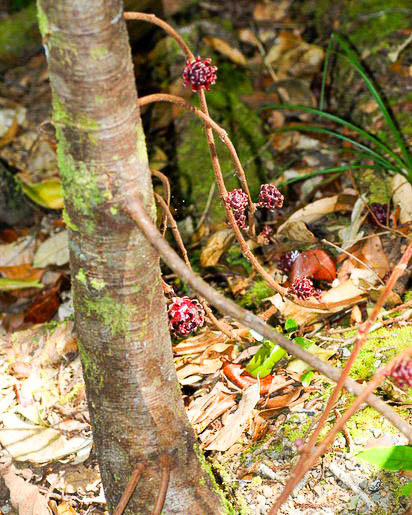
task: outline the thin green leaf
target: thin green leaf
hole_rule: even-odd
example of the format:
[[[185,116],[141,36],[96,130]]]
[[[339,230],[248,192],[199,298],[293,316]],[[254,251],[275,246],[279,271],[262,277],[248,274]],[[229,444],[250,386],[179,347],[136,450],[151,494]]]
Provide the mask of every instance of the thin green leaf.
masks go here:
[[[280,185],[287,185],[314,177],[319,176],[330,174],[336,174],[337,176],[344,172],[344,171],[356,169],[367,169],[371,167],[367,165],[348,165],[340,167],[327,169],[314,172],[290,179]]]
[[[401,168],[407,168],[407,166],[400,157],[396,154],[385,144],[363,129],[333,114],[327,113],[315,108],[307,106],[301,106],[286,104],[274,104],[276,105],[265,106],[262,110],[273,109],[288,109],[305,112],[325,118],[350,129],[354,132],[367,139],[393,158]]]
[[[386,159],[380,154],[376,152],[372,149],[366,146],[347,136],[345,136],[338,132],[333,130],[314,126],[302,125],[297,125],[295,126],[290,126],[283,128],[279,129],[279,132],[287,132],[291,131],[296,130],[307,132],[314,132],[329,135],[348,142],[353,145],[361,149],[365,152],[369,154],[369,157],[373,159],[381,165],[388,169],[397,169],[398,167]]]
[[[308,349],[314,345],[312,341],[306,338],[302,337],[297,337],[292,341],[304,349]]]
[[[400,495],[409,497],[412,493],[412,482],[410,482],[405,485],[404,485],[400,491]]]
[[[404,141],[391,116],[386,106],[373,83],[366,73],[354,52],[342,37],[335,33],[334,37],[338,43],[345,52],[348,60],[357,70],[362,77],[371,94],[377,103],[393,135],[410,170],[412,171],[412,158],[405,145]]]
[[[357,456],[358,458],[386,470],[412,470],[412,446],[393,446],[391,447],[381,447],[373,448],[360,452]]]
[[[286,320],[284,328],[285,328],[285,332],[286,331],[289,333],[296,331],[299,327],[297,323],[294,319],[290,318]]]
[[[259,351],[255,354],[246,367],[246,371],[255,378],[258,377],[263,378],[269,375],[275,363],[281,359],[288,353],[278,345],[270,341],[264,341]]]
[[[0,291],[12,291],[19,290],[27,288],[43,288],[44,284],[36,280],[20,280],[12,279],[0,278]]]
[[[320,92],[319,109],[323,111],[324,105],[325,88],[326,84],[327,74],[329,59],[333,44],[333,34],[332,36],[329,40],[328,46],[325,54],[324,65],[322,76],[321,93]]]
[[[314,371],[313,370],[309,370],[305,372],[304,372],[301,378],[301,382],[304,387],[309,386],[312,379],[314,375]]]

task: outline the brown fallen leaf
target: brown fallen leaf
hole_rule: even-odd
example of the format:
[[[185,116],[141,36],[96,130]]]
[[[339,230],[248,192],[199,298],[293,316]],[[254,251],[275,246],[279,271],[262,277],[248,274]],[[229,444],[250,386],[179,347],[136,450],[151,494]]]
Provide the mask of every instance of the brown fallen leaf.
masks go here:
[[[212,450],[225,451],[231,447],[241,436],[245,426],[253,410],[260,398],[259,388],[257,384],[251,386],[244,392],[237,411],[229,415],[223,428],[218,431],[206,448],[206,450]]]
[[[408,182],[406,178],[399,174],[398,174],[393,177],[391,188],[392,190],[392,199],[395,206],[399,206],[400,210],[400,214],[399,219],[400,223],[404,224],[412,221],[412,185]]]
[[[235,63],[242,66],[247,66],[247,60],[240,50],[236,48],[231,45],[226,41],[216,37],[207,36],[203,38],[205,44],[211,47],[218,52],[231,60]]]
[[[7,372],[18,377],[29,377],[32,371],[32,364],[18,360],[10,364]]]
[[[346,211],[351,210],[353,206],[352,197],[347,195],[334,195],[334,196],[322,198],[309,204],[295,212],[288,218],[286,222],[279,227],[277,232],[279,234],[284,232],[284,226],[293,222],[301,221],[305,223],[312,223],[326,215],[338,211]]]
[[[63,502],[57,506],[57,514],[60,515],[77,515],[77,513],[73,508],[68,502]]]
[[[60,280],[58,280],[58,284],[49,289],[43,291],[37,295],[32,304],[25,314],[24,321],[37,324],[39,323],[48,322],[52,318],[59,308],[60,302],[57,292],[60,286]]]
[[[372,238],[368,238],[365,243],[362,247],[358,254],[359,259],[371,268],[378,276],[382,278],[388,272],[389,268],[389,262],[387,257],[383,249],[380,237],[378,236],[373,236]],[[357,266],[363,267],[359,263]]]
[[[293,263],[289,279],[292,284],[297,278],[307,277],[316,280],[331,282],[336,278],[336,267],[334,262],[327,252],[321,249],[318,249],[314,251],[302,251]]]
[[[19,515],[50,515],[51,512],[48,506],[45,498],[39,491],[38,487],[25,481],[25,480],[15,474],[13,466],[9,466],[6,470],[1,472],[6,485],[10,492],[10,498],[12,505],[17,511]]]
[[[300,387],[295,390],[286,394],[282,395],[278,395],[270,398],[265,402],[265,409],[281,409],[290,405],[298,399],[303,389],[304,388]]]
[[[308,325],[317,321],[333,313],[341,311],[358,303],[366,297],[365,290],[357,286],[349,279],[323,293],[322,298],[322,304],[319,305],[319,309],[315,308],[302,306],[293,302],[287,298],[282,300],[279,293],[267,299],[276,307],[285,319],[292,318],[296,321],[298,325]],[[323,305],[327,309],[320,309]]]
[[[195,421],[191,421],[197,434],[202,433],[207,426],[212,422],[236,405],[235,394],[228,395],[222,392],[218,392],[212,399],[205,409],[205,410]]]
[[[22,265],[0,267],[0,272],[4,277],[9,279],[24,280],[40,280],[44,274],[46,270],[39,269],[35,269],[29,264],[20,264]]]
[[[211,235],[206,245],[202,250],[200,258],[200,262],[203,267],[215,266],[218,262],[221,256],[230,246],[234,238],[234,235],[232,229],[225,228],[225,229],[220,230]]]

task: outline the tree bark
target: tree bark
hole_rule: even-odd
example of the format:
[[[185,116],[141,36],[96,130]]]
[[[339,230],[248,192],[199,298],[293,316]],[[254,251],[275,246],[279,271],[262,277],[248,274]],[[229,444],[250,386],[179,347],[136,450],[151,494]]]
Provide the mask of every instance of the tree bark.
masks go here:
[[[161,463],[166,455],[170,461],[170,480],[162,513],[217,514],[225,511],[225,506],[196,455],[195,439],[185,412],[173,364],[165,301],[161,287],[158,257],[140,231],[120,207],[125,196],[138,190],[153,218],[155,212],[144,135],[138,110],[134,77],[121,0],[75,1],[38,0],[39,23],[48,60],[53,97],[53,118],[58,140],[58,160],[65,196],[65,221],[70,230],[70,256],[76,327],[96,448],[109,512],[115,508],[137,463],[147,464],[125,513],[151,513],[161,482]]]

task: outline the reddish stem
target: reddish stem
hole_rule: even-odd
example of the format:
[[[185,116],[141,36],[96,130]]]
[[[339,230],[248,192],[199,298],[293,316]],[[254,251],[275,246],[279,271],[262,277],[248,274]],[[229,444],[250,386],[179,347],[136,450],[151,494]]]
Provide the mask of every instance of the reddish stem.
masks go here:
[[[136,20],[148,22],[158,26],[162,28],[172,37],[173,37],[182,49],[188,60],[192,61],[195,59],[192,53],[189,48],[179,34],[167,23],[153,14],[150,14],[138,12],[124,12],[124,16],[125,20]]]
[[[135,468],[117,506],[112,515],[122,515],[133,493],[141,475],[146,465],[140,462]]]
[[[411,242],[398,264],[394,267],[393,271],[370,316],[360,328],[356,340],[353,350],[339,379],[329,399],[326,407],[314,431],[302,451],[301,456],[291,475],[291,479],[287,484],[278,500],[269,515],[274,515],[304,475],[304,471],[308,470],[305,466],[306,460],[309,460],[312,455],[312,450],[321,431],[340,393],[344,386],[345,381],[355,360],[365,341],[368,333],[372,325],[376,319],[382,306],[392,290],[397,280],[404,271],[412,255],[412,242]]]

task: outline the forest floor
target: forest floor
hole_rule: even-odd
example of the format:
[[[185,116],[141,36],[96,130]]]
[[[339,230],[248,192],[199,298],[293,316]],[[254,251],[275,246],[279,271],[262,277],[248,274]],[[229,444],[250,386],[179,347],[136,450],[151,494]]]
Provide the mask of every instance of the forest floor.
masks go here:
[[[378,166],[369,153],[354,155],[352,144],[312,128],[340,132],[339,122],[314,118],[313,113],[277,108],[274,104],[302,104],[311,109],[319,105],[326,41],[318,41],[288,2],[234,2],[225,7],[211,2],[175,14],[174,22],[201,56],[211,55],[219,67],[215,93],[208,93],[211,114],[229,133],[241,158],[255,199],[262,183],[275,183],[286,198],[283,207],[275,212],[260,210],[256,216],[257,233],[267,234],[247,241],[260,262],[274,279],[288,289],[303,275],[312,279],[326,308],[317,309],[280,296],[261,278],[243,256],[227,224],[210,169],[203,168],[208,151],[201,125],[164,103],[142,111],[151,166],[165,174],[172,184],[172,209],[194,270],[224,293],[269,322],[276,329],[334,367],[345,367],[361,324],[368,317],[389,276],[406,249],[411,233],[412,186],[400,175]],[[51,95],[45,58],[39,51],[3,74],[0,84],[0,183],[7,195],[0,194],[0,468],[0,510],[4,514],[107,514],[93,442],[74,327],[69,265],[68,238],[56,158],[56,143],[51,118]],[[229,337],[209,323],[187,338],[173,338],[175,364],[188,416],[217,481],[239,514],[266,514],[282,490],[299,457],[299,449],[316,424],[334,387],[332,381],[285,353],[272,362],[273,344],[243,325],[225,318],[226,327],[236,338]],[[300,515],[343,514],[403,514],[409,505],[404,490],[411,472],[381,470],[356,456],[366,449],[408,444],[407,439],[377,411],[364,404],[339,433],[328,451],[303,478],[279,513]],[[351,370],[350,377],[364,384],[376,370],[412,344],[410,269],[406,270],[391,293]],[[410,123],[412,52],[406,44],[412,30],[396,26],[384,46],[370,48],[362,57],[380,57],[385,63],[376,75],[408,145],[412,143]],[[139,95],[161,91],[191,97],[181,80],[182,57],[177,57],[173,42],[157,33],[134,52]],[[401,154],[391,130],[385,131],[386,116],[359,76],[353,84],[352,106],[358,124]],[[387,378],[376,393],[403,418],[412,424],[412,397]],[[354,399],[345,391],[339,398],[320,435],[320,441]],[[164,278],[177,295],[195,296],[187,285],[164,266]],[[327,112],[339,111],[333,71],[326,73]],[[256,369],[263,364],[276,387],[257,395]],[[221,165],[230,190],[238,187],[231,162],[223,152]],[[340,133],[358,143],[363,143],[359,133],[346,127]],[[248,366],[249,388],[241,381]],[[391,63],[388,49],[400,50]],[[261,364],[252,363],[258,351],[262,357]]]

